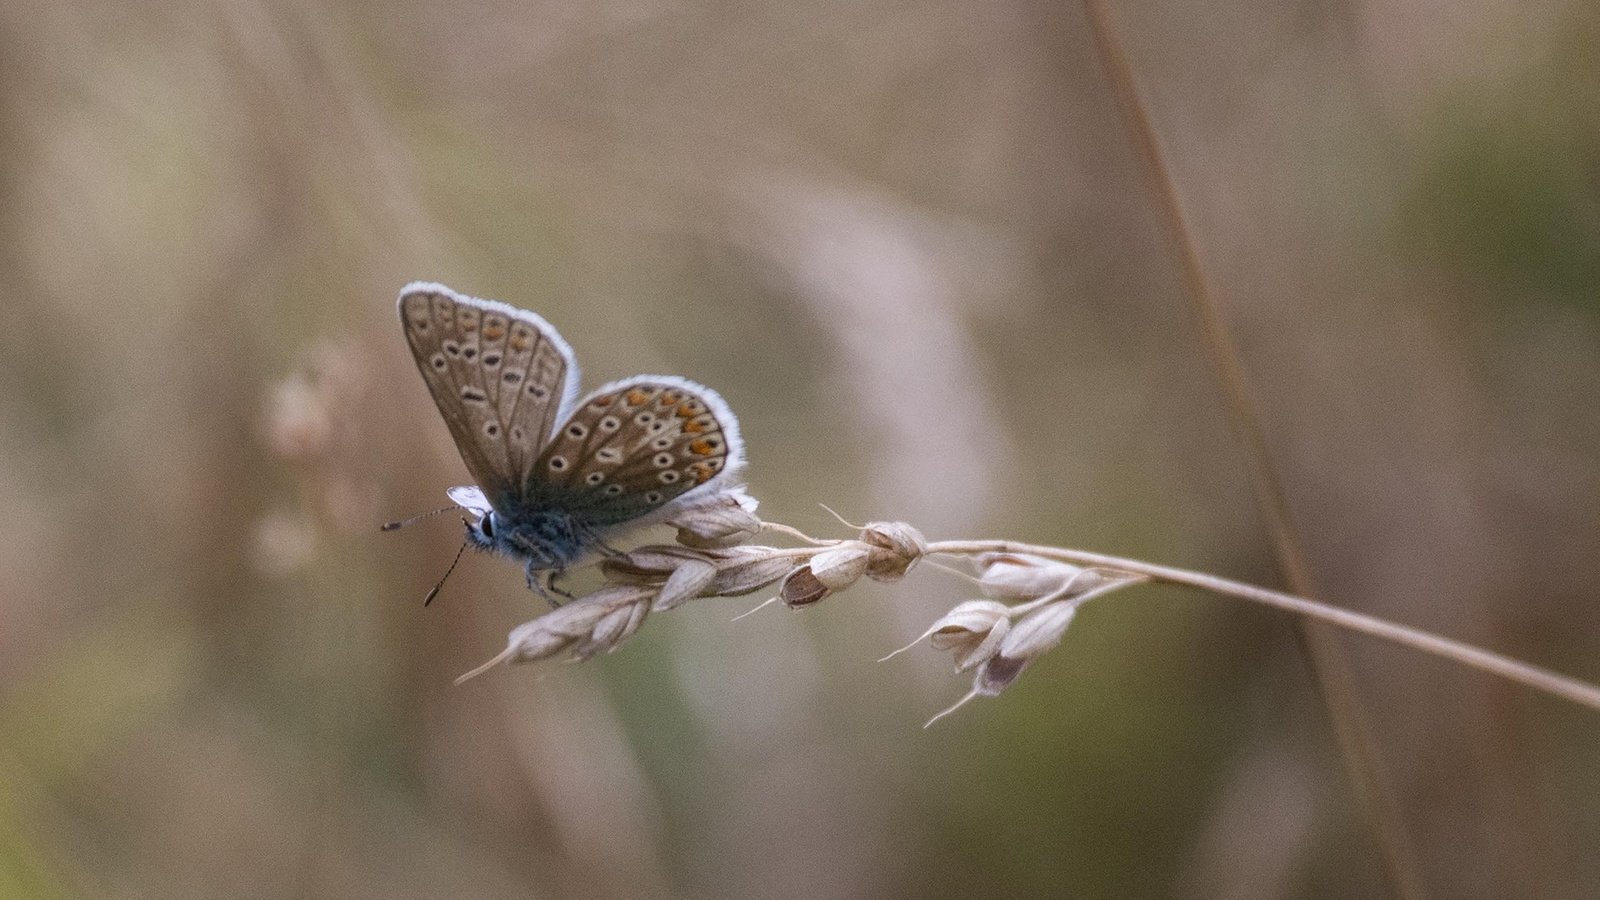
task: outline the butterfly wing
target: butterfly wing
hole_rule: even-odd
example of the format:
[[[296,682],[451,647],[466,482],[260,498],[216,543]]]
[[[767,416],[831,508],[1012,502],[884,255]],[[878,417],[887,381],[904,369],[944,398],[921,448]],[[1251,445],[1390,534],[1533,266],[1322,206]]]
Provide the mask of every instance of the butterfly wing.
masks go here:
[[[534,505],[559,505],[584,524],[596,530],[645,519],[691,492],[706,493],[734,477],[745,462],[736,418],[721,397],[705,386],[671,376],[640,376],[608,384],[581,400],[539,456],[525,490],[526,501]]]
[[[551,325],[533,313],[501,303],[458,294],[443,285],[419,282],[407,285],[398,298],[398,311],[409,347],[466,466],[492,504],[499,506],[519,497],[555,424],[565,419],[576,395],[578,371],[571,349]]]

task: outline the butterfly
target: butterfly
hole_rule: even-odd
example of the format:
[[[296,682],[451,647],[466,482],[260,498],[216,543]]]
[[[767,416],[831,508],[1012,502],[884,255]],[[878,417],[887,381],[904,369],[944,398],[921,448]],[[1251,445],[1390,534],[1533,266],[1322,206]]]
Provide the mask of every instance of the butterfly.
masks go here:
[[[538,315],[501,302],[465,296],[437,283],[413,282],[401,290],[397,305],[404,335],[425,382],[476,485],[450,488],[448,497],[471,516],[466,520],[466,543],[522,562],[530,588],[548,596],[538,579],[542,573],[552,578],[594,552],[613,552],[604,539],[629,528],[669,518],[673,512],[726,486],[746,462],[737,419],[716,391],[677,376],[637,376],[609,383],[579,399],[579,370],[572,349],[551,324]]]

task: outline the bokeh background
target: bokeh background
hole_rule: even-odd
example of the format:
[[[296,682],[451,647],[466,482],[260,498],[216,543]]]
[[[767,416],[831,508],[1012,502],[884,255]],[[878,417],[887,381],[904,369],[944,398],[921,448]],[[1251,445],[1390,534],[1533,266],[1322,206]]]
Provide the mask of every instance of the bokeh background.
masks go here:
[[[905,518],[935,537],[1004,537],[1112,552],[1282,585],[1149,182],[1077,3],[832,0],[397,3],[8,1],[0,10],[0,897],[1368,897],[1388,894],[1381,853],[1356,801],[1290,623],[1278,614],[1172,588],[1139,588],[1085,609],[1062,645],[1009,690],[923,732],[921,723],[968,687],[926,648],[875,664],[973,589],[929,567],[900,585],[860,587],[800,614],[774,607],[730,623],[756,600],[703,600],[652,620],[617,654],[582,665],[500,669],[458,689],[450,680],[500,649],[507,629],[543,611],[512,565],[469,556],[432,608],[419,604],[461,537],[449,515],[387,535],[377,523],[434,507],[465,474],[405,349],[392,306],[399,286],[419,277],[539,310],[575,345],[589,384],[638,372],[680,373],[717,387],[741,416],[764,515],[822,535],[844,535],[819,501],[854,519]],[[1224,316],[1235,331],[1285,489],[1325,598],[1600,681],[1600,12],[1587,0],[1362,0],[1346,3],[1140,0],[1110,4]],[[1344,641],[1420,881],[1437,897],[1589,897],[1600,882],[1600,717],[1454,665],[1352,636]]]

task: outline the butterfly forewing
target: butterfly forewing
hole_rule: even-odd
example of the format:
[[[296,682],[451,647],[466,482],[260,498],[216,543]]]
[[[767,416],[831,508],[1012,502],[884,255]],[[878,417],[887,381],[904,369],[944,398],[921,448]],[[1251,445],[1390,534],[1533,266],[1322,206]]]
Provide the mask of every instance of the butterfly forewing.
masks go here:
[[[502,304],[459,295],[439,285],[416,284],[401,292],[399,311],[409,346],[467,467],[489,498],[518,497],[529,479],[545,441],[576,381],[576,370],[570,350],[554,329],[534,314]]]
[[[738,439],[731,414],[718,396],[707,388],[679,379],[662,376],[644,376],[608,385],[581,401],[552,438],[535,465],[528,488],[529,501],[557,500],[590,526],[601,528],[645,515],[697,487],[710,482],[740,463]]]

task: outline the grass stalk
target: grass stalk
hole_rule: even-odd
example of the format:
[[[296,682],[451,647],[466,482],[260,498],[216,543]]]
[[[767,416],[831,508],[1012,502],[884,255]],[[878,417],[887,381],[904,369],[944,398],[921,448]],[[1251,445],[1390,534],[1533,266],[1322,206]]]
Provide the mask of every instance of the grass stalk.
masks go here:
[[[985,553],[1029,554],[1079,565],[1145,576],[1149,581],[1190,587],[1274,607],[1342,629],[1355,631],[1412,648],[1529,686],[1538,690],[1600,711],[1600,687],[1433,633],[1308,599],[1204,573],[1091,552],[999,540],[934,541],[928,545],[928,553],[968,556]]]
[[[1146,172],[1177,255],[1214,375],[1226,398],[1234,431],[1245,447],[1253,494],[1268,531],[1284,578],[1297,594],[1314,597],[1317,592],[1280,478],[1276,471],[1236,346],[1212,296],[1170,172],[1103,0],[1084,0],[1090,28],[1133,141],[1137,144]],[[1331,719],[1339,748],[1357,795],[1381,847],[1392,886],[1400,897],[1417,898],[1424,896],[1420,873],[1400,811],[1383,779],[1380,759],[1345,655],[1335,633],[1303,610],[1295,630]]]

